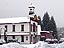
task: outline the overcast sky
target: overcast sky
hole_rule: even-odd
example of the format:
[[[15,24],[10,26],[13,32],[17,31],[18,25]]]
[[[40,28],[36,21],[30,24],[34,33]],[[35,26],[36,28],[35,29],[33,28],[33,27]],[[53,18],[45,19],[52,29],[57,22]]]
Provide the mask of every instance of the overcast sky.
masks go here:
[[[7,17],[5,18],[11,17],[15,17],[28,16],[28,14],[29,10],[28,7],[32,2],[34,6],[35,4],[36,9],[35,7],[35,13],[40,16],[43,17],[44,13],[47,11],[51,17],[52,16],[53,16],[57,25],[57,27],[64,27],[64,0],[0,0],[0,18],[4,18]]]

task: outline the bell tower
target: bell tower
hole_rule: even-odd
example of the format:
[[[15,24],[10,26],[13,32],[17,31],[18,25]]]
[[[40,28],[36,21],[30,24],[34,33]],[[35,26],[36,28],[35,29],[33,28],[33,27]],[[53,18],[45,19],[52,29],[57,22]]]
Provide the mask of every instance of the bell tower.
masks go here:
[[[31,9],[29,11],[29,15],[31,15],[35,14],[34,11],[35,7],[31,2],[31,5],[27,8]]]

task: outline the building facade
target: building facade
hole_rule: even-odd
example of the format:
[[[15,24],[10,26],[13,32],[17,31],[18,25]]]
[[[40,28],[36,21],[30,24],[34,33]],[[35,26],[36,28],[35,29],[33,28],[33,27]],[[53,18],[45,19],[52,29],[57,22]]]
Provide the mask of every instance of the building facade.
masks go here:
[[[0,19],[0,39],[3,39],[7,41],[10,40],[15,39],[19,41],[17,42],[24,43],[31,43],[29,44],[34,43],[36,42],[36,38],[37,28],[37,23],[38,25],[37,20],[38,22],[37,16],[34,12],[35,7],[31,4],[32,5],[28,8],[30,9],[28,17],[22,17],[8,18]]]
[[[6,41],[15,39],[19,41],[17,42],[24,43],[29,43],[27,44],[35,43],[41,39],[41,36],[42,38],[44,34],[45,37],[45,38],[49,38],[50,33],[46,33],[49,32],[47,31],[44,33],[45,32],[41,32],[41,28],[39,24],[38,26],[38,21],[39,21],[38,17],[35,13],[34,11],[35,7],[31,4],[31,6],[29,6],[30,11],[29,9],[29,15],[26,17],[22,17],[8,18],[0,19],[0,39],[2,39],[6,40]],[[42,41],[43,41],[43,40],[42,39]]]

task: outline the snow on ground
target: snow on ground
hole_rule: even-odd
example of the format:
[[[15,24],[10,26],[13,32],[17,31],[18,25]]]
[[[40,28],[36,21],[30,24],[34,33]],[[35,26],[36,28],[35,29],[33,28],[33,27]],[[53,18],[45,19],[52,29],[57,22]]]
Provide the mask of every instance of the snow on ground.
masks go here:
[[[40,41],[35,44],[25,44],[27,45],[23,44],[13,43],[11,43],[0,45],[0,48],[64,48],[64,42],[59,44],[49,44],[43,41]]]
[[[64,48],[64,42],[59,44],[58,45],[56,48]]]
[[[40,41],[35,44],[26,45],[22,45],[23,47],[28,48],[64,48],[64,42],[59,44],[49,44],[43,41],[44,42]]]
[[[6,44],[0,45],[0,48],[23,48],[20,44],[16,43],[10,43]]]

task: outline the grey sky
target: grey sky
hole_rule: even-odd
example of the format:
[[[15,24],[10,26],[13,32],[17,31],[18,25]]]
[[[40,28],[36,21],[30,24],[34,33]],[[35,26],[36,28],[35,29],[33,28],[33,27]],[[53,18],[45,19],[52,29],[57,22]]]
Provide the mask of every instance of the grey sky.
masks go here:
[[[50,16],[54,16],[55,22],[56,20],[57,27],[63,27],[64,25],[64,20],[63,22],[64,18],[64,0],[0,0],[0,18],[11,17],[15,17],[28,16],[28,10],[29,12],[28,5],[29,7],[30,3],[33,3],[35,5],[36,9],[35,8],[35,13],[40,16],[43,17],[44,13],[47,11],[48,12]]]

